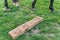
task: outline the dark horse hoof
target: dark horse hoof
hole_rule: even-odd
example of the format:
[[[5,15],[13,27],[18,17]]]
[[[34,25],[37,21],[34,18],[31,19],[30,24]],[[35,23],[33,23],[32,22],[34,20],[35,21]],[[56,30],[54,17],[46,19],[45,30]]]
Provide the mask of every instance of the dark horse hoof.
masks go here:
[[[34,9],[36,8],[31,8],[32,11],[36,10]]]
[[[55,10],[54,9],[50,9],[52,13],[53,12],[54,14]]]
[[[32,11],[34,11],[34,8],[31,8]]]
[[[49,8],[51,11],[52,12],[54,13],[55,12],[54,8]]]
[[[53,9],[51,9],[51,12],[54,13],[56,11]]]

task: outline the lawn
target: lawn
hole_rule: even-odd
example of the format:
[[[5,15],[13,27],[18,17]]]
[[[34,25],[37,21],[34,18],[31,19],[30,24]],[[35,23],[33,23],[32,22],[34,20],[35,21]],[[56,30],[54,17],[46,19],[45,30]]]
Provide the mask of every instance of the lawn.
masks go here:
[[[13,40],[9,34],[8,33],[9,31],[24,23],[32,19],[37,16],[43,17],[44,19],[45,20],[34,27],[34,28],[22,35],[15,40],[60,40],[60,0],[55,0],[54,2],[54,6],[55,12],[53,13],[48,9],[49,7],[49,0],[38,0],[36,6],[35,10],[33,11],[31,11],[31,6],[32,0],[20,0],[19,5],[20,3],[20,7],[18,8],[17,8],[14,6],[12,4],[12,0],[11,1],[9,0],[8,0],[10,8],[12,9],[10,10],[4,10],[4,2],[3,1],[5,0],[0,0],[0,40]],[[39,31],[36,31],[37,30]]]

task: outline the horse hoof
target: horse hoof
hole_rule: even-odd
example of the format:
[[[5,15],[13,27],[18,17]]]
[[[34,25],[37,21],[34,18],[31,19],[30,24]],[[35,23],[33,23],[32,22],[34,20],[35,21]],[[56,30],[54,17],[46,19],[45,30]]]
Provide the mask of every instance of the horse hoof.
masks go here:
[[[16,3],[16,7],[19,7],[19,3]]]
[[[53,14],[55,12],[54,8],[50,8],[49,6],[49,8]]]
[[[51,9],[51,12],[54,13],[56,11],[53,9]]]
[[[30,9],[33,11],[36,9],[34,8]]]
[[[4,10],[10,10],[10,9],[5,7]]]
[[[55,13],[54,9],[53,11],[50,12]]]

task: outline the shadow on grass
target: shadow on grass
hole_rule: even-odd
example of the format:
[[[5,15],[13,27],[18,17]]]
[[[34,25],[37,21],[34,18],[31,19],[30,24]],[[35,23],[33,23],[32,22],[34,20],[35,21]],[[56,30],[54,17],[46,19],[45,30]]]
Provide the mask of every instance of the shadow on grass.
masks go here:
[[[5,10],[4,13],[9,12],[15,12],[19,10],[19,6],[18,8],[14,7],[15,8],[10,8],[9,10]]]

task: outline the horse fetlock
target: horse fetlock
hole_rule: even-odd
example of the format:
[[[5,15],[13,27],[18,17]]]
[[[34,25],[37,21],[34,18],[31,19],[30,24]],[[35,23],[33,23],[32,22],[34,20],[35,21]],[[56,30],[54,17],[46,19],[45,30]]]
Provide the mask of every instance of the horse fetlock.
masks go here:
[[[14,2],[13,5],[16,5]]]

